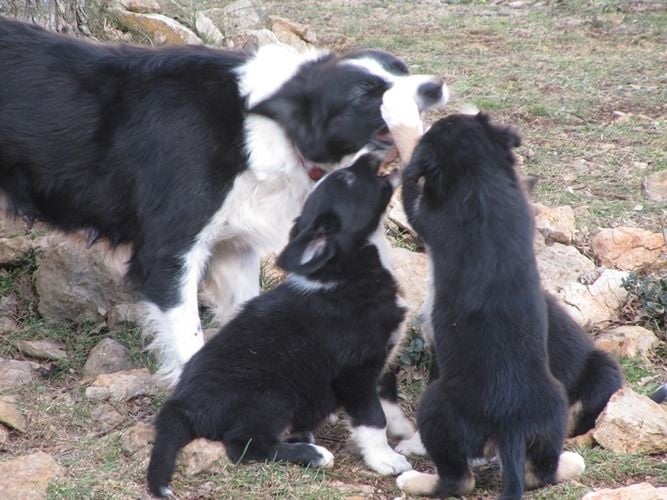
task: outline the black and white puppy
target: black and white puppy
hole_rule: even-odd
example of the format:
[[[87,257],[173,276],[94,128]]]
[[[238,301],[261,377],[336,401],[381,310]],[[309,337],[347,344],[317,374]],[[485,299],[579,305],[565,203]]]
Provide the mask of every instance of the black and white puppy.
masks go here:
[[[438,379],[428,386],[418,408],[418,428],[427,451],[437,468],[437,475],[407,472],[397,478],[398,487],[410,493],[444,497],[471,493],[475,482],[468,460],[481,455],[485,446],[494,445],[504,472],[502,498],[520,499],[525,487],[537,487],[575,477],[583,471],[583,461],[577,453],[561,453],[567,425],[567,397],[562,384],[551,374],[547,352],[548,310],[542,291],[532,245],[534,228],[531,209],[513,167],[512,147],[519,145],[519,138],[513,131],[492,125],[485,115],[452,115],[435,123],[418,144],[403,177],[403,202],[410,222],[426,243],[431,260],[435,293],[432,317],[436,356],[440,371]]]
[[[0,17],[0,210],[30,221],[41,220],[66,233],[82,232],[91,245],[101,239],[116,249],[126,247],[125,271],[146,305],[146,328],[160,361],[160,374],[174,384],[184,363],[203,345],[196,291],[205,274],[218,321],[224,324],[243,302],[259,293],[260,257],[284,247],[291,223],[317,178],[360,150],[383,125],[380,109],[383,92],[392,87],[401,87],[425,108],[447,99],[446,87],[430,76],[408,75],[407,66],[391,54],[370,50],[339,57],[326,51],[300,53],[281,45],[263,47],[254,55],[190,46],[157,49],[93,44]]]
[[[307,435],[339,407],[351,418],[352,436],[368,466],[381,474],[397,474],[411,468],[406,459],[387,445],[385,417],[376,390],[376,382],[390,354],[387,347],[398,343],[406,310],[397,304],[397,284],[382,263],[377,247],[371,241],[400,175],[378,176],[379,158],[371,153],[360,156],[350,167],[328,174],[314,189],[292,229],[289,242],[277,259],[278,264],[290,273],[285,283],[246,303],[242,310],[186,364],[180,381],[156,419],[157,434],[148,469],[148,488],[153,495],[166,496],[179,450],[198,436],[223,442],[230,460],[282,460],[313,467],[332,467],[334,457],[328,450],[308,442],[285,442],[286,433]]]

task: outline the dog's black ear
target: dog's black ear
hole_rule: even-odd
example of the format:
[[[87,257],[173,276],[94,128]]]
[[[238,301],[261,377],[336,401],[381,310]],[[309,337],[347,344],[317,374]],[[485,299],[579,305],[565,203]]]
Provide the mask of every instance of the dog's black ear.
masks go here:
[[[323,267],[336,253],[336,246],[335,237],[338,232],[339,223],[337,218],[332,215],[320,218],[315,223],[302,229],[297,229],[298,222],[290,232],[291,239],[276,260],[277,265],[286,271],[304,275],[315,272]]]
[[[285,124],[298,122],[300,118],[300,107],[294,99],[287,95],[285,95],[279,91],[279,92],[253,106],[248,113],[264,116],[274,120],[281,124]]]

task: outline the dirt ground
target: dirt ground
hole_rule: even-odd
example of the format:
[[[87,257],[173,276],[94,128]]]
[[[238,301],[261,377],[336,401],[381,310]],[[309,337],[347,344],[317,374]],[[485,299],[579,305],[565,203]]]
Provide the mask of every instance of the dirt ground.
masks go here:
[[[273,14],[311,25],[323,44],[338,48],[375,47],[401,54],[414,72],[440,74],[451,88],[452,97],[446,114],[472,102],[499,121],[516,126],[524,140],[519,151],[522,173],[538,177],[535,199],[549,205],[571,204],[576,212],[579,244],[585,246],[589,232],[598,227],[629,225],[656,231],[666,226],[667,206],[643,199],[641,189],[642,177],[667,168],[667,4],[660,1],[597,0],[527,1],[350,0],[288,1],[257,2],[263,14]],[[27,315],[19,335],[0,341],[0,355],[21,358],[13,347],[17,338],[49,337],[66,341],[73,358],[54,375],[14,391],[27,417],[29,432],[12,434],[0,448],[2,460],[39,450],[51,454],[67,471],[49,487],[48,499],[115,498],[139,498],[143,491],[146,457],[123,452],[121,445],[122,432],[138,422],[149,422],[166,396],[138,398],[127,403],[114,404],[124,421],[109,430],[90,417],[95,405],[85,399],[80,371],[87,351],[101,335],[92,326],[54,329]],[[401,495],[392,478],[383,478],[365,468],[358,456],[346,451],[347,430],[341,424],[323,427],[316,440],[337,454],[333,471],[317,471],[279,464],[234,465],[221,460],[212,471],[192,477],[177,472],[172,486],[179,499],[236,498],[390,499]],[[613,487],[645,481],[658,485],[667,485],[667,456],[618,455],[598,448],[582,450],[588,469],[580,480],[528,493],[527,499],[575,499],[595,487]],[[403,405],[412,414],[417,397],[424,385],[425,365],[405,366],[402,375]],[[639,382],[654,374],[665,374],[664,345],[649,367],[624,362],[627,378],[636,389],[646,391]],[[477,490],[467,499],[496,497],[501,477],[496,466],[477,468]],[[136,359],[150,365],[150,360],[141,354],[142,342],[135,330],[119,333],[116,338],[131,348]],[[173,2],[180,12],[226,3],[212,0]],[[31,288],[28,272],[13,274],[8,286]],[[428,460],[412,460],[415,469],[431,470]]]

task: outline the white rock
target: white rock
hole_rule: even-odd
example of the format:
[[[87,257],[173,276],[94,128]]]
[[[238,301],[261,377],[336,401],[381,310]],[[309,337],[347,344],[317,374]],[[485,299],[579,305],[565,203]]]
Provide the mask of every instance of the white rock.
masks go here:
[[[617,313],[624,301],[627,293],[622,287],[622,280],[627,277],[628,272],[607,269],[603,271],[598,279],[592,285],[586,285],[576,282],[565,285],[557,294],[568,311],[577,322],[583,325],[589,323],[594,324],[612,319]]]
[[[95,322],[102,321],[112,306],[118,303],[136,303],[136,296],[125,281],[122,274],[116,271],[109,253],[103,245],[95,245],[90,249],[59,237],[55,236],[46,240],[44,250],[38,261],[38,268],[35,274],[35,286],[40,299],[38,309],[42,317],[50,321],[59,322],[72,321],[78,323],[86,321]]]
[[[134,368],[134,364],[131,359],[128,349],[116,340],[109,338],[105,338],[96,345],[90,352],[87,360],[82,370],[83,375],[88,376],[92,376],[108,373],[120,372]]]
[[[629,388],[625,387],[616,392],[609,401],[606,407],[597,419],[593,434],[594,439],[603,447],[619,453],[635,453],[658,454],[667,453],[667,411],[660,405],[654,402],[648,397],[637,394]]]
[[[49,482],[54,478],[63,474],[63,468],[49,455],[41,451],[32,454],[0,462],[0,496],[4,499],[30,500],[45,499]]]
[[[22,433],[26,431],[26,419],[17,407],[13,398],[3,397],[0,400],[0,422],[13,429]]]
[[[9,360],[0,358],[0,390],[10,389],[31,381],[35,379],[35,370],[40,366],[36,363],[27,361]]]
[[[575,225],[575,218],[574,211],[571,206],[549,207],[537,203],[534,204],[536,229],[543,234],[548,242],[557,242],[565,244],[570,244],[574,235]]]
[[[225,457],[225,449],[222,443],[199,438],[194,440],[185,447],[180,454],[178,462],[184,467],[184,472],[186,476],[192,476],[209,470],[221,459]]]
[[[663,500],[667,499],[667,487],[657,487],[645,482],[628,486],[617,488],[606,488],[587,493],[581,500]]]
[[[85,394],[88,399],[99,401],[103,400],[126,401],[137,396],[148,395],[154,395],[158,393],[160,389],[160,385],[153,375],[146,369],[134,369],[125,371],[107,374],[102,374],[98,375],[91,385],[86,388]]]
[[[177,21],[161,14],[148,14],[131,12],[121,9],[111,9],[111,11],[123,25],[130,29],[136,30],[148,34],[157,45],[170,44],[203,44],[202,40],[191,30]]]
[[[624,325],[600,333],[595,340],[595,343],[598,348],[616,355],[616,356],[633,358],[639,356],[646,361],[651,351],[660,341],[653,332],[645,328],[638,326]]]
[[[205,13],[200,11],[197,14],[195,22],[195,26],[198,33],[205,41],[217,46],[222,46],[224,42],[224,36],[220,30],[210,18]]]
[[[664,234],[658,233],[653,233],[640,228],[621,227],[610,229],[602,229],[591,239],[591,248],[600,261],[602,265],[625,270],[633,270],[643,265],[655,263],[660,259],[664,261],[667,257],[667,245]]]
[[[408,314],[413,315],[417,314],[424,300],[427,286],[428,266],[426,253],[413,252],[403,248],[391,247],[390,252],[391,263],[395,277],[403,293],[402,294],[408,305],[409,310]]]
[[[557,243],[546,245],[542,244],[543,240],[536,236],[536,255],[538,268],[541,278],[543,287],[548,291],[555,294],[571,283],[576,283],[581,276],[591,272],[595,271],[596,267],[594,263],[580,252],[575,247]]]
[[[24,355],[39,359],[52,360],[62,360],[67,359],[67,352],[64,344],[48,340],[22,340],[18,342],[18,348]]]
[[[33,249],[33,244],[29,238],[25,236],[16,236],[18,237],[6,238],[0,238],[0,266],[7,266],[17,264],[29,250]]]

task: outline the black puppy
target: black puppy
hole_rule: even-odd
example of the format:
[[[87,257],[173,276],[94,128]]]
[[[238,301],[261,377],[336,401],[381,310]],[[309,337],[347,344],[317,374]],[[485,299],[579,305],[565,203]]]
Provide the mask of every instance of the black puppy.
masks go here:
[[[432,263],[435,294],[432,318],[439,378],[427,387],[418,409],[418,426],[426,449],[437,468],[438,476],[408,471],[397,479],[398,486],[409,493],[439,496],[465,495],[475,487],[468,459],[481,455],[485,446],[495,445],[503,471],[503,498],[522,498],[525,472],[529,488],[571,478],[583,472],[583,460],[575,453],[561,454],[567,423],[567,397],[562,385],[550,372],[547,351],[547,309],[532,248],[534,226],[531,209],[514,170],[511,148],[519,145],[519,138],[513,131],[491,125],[486,116],[453,115],[437,122],[422,138],[404,174],[403,201],[410,222],[426,243]]]
[[[148,470],[148,484],[151,494],[162,496],[169,494],[168,486],[179,450],[198,436],[224,442],[230,460],[282,460],[313,467],[332,467],[333,455],[326,449],[308,442],[285,442],[286,433],[307,435],[340,406],[350,416],[353,437],[369,467],[382,474],[397,474],[411,468],[406,459],[387,446],[386,423],[375,385],[388,356],[387,346],[397,342],[405,312],[397,303],[397,286],[391,274],[382,266],[376,246],[369,243],[398,181],[398,175],[378,176],[379,158],[371,153],[360,156],[351,167],[331,173],[316,186],[291,230],[290,241],[278,258],[278,264],[291,273],[282,285],[254,299],[188,362],[173,394],[160,411],[156,421],[157,435]]]

